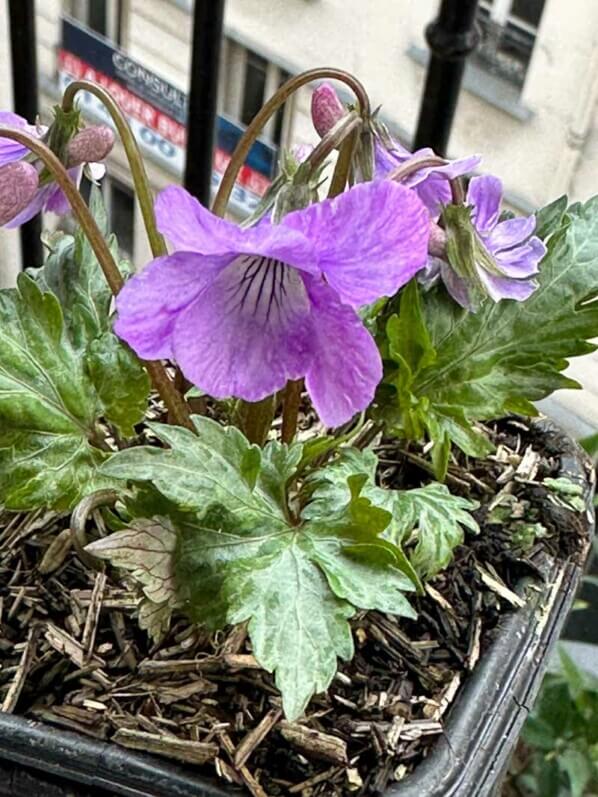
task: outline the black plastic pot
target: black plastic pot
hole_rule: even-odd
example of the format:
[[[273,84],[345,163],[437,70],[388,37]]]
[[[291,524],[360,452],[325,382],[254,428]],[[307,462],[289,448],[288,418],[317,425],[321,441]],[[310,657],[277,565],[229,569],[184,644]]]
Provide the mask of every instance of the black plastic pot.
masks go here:
[[[581,556],[575,561],[554,565],[543,584],[535,583],[533,591],[523,582],[519,591],[527,595],[526,606],[504,617],[497,637],[469,678],[450,711],[444,734],[437,741],[427,759],[410,775],[385,793],[385,797],[490,797],[496,794],[523,723],[537,693],[551,653],[560,634],[580,582],[595,526],[594,512],[592,507],[593,481],[587,458],[572,441],[545,423],[542,427],[556,436],[562,456],[562,475],[578,481],[584,487],[587,504],[587,526],[589,533]],[[0,794],[22,797],[48,797],[116,795],[158,797],[224,797],[240,792],[198,776],[190,768],[174,765],[157,758],[128,751],[110,743],[101,742],[20,717],[0,713],[0,760]]]

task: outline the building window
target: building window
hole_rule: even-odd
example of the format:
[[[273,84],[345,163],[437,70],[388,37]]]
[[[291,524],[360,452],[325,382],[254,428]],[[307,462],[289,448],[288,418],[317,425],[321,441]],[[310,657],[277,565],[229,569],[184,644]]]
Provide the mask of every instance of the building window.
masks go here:
[[[546,0],[494,0],[490,3],[486,0],[480,6],[478,17],[482,33],[482,40],[475,57],[477,61],[492,73],[522,88],[531,57]]]
[[[220,111],[235,121],[247,126],[265,102],[289,77],[288,73],[277,65],[270,62],[262,56],[231,39],[225,39],[221,64],[221,82],[219,96]],[[286,143],[288,104],[271,119],[264,129],[264,137],[278,147]]]
[[[104,188],[104,195],[109,222],[109,229],[116,235],[121,255],[127,258],[132,258],[134,247],[134,196],[132,191],[124,185],[113,178],[105,178],[103,182]]]
[[[118,44],[123,44],[123,31],[125,8],[127,0],[68,0],[67,7],[68,13],[75,19],[85,25],[91,30],[108,39]]]
[[[241,116],[241,122],[246,125],[250,123],[263,104],[266,86],[268,63],[265,59],[253,52],[247,50],[245,69],[245,76]]]

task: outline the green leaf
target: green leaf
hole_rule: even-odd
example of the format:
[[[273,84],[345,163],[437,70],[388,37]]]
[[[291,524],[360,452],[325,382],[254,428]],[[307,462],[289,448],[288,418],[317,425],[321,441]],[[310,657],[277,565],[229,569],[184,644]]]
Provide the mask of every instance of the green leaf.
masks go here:
[[[134,436],[134,426],[142,421],[145,416],[150,388],[149,377],[136,355],[111,332],[105,332],[89,343],[86,359],[87,370],[102,405],[105,418],[117,428],[123,436]]]
[[[583,486],[576,482],[566,477],[559,477],[557,478],[545,478],[542,483],[545,486],[561,499],[565,505],[578,512],[584,512],[586,508],[586,504],[582,497],[584,492]]]
[[[405,377],[401,372],[401,357],[393,358],[390,346],[387,351],[395,367],[388,362],[386,384],[394,388],[394,395],[383,394],[384,402],[381,413],[389,425],[411,437],[417,437],[417,425],[408,416],[418,412],[420,425],[431,428],[426,416],[458,410],[469,427],[476,421],[499,417],[512,412],[537,414],[532,403],[561,388],[576,388],[578,384],[562,374],[568,364],[568,358],[585,354],[597,348],[590,340],[598,335],[598,201],[598,197],[562,215],[562,202],[540,214],[545,235],[549,229],[548,224],[559,224],[549,237],[547,254],[541,263],[537,291],[523,303],[507,300],[495,303],[487,299],[476,313],[469,313],[452,301],[441,285],[426,293],[422,312],[430,343],[435,353],[433,361],[423,365],[417,351],[407,362],[410,381],[407,398],[401,393]],[[415,344],[423,339],[419,325],[405,325],[400,329],[403,336],[411,335]],[[445,427],[446,433],[461,447],[465,441],[454,439],[455,429]],[[414,349],[414,343],[402,342],[401,353]]]
[[[585,789],[587,785],[592,777],[593,770],[592,763],[582,752],[572,747],[569,747],[559,753],[558,762],[560,769],[567,773],[571,792],[571,797],[583,797],[586,793]]]
[[[547,239],[550,235],[561,226],[567,207],[568,200],[565,194],[536,212],[536,227],[535,234],[543,240]]]
[[[288,505],[287,487],[301,459],[301,445],[266,444],[259,464],[250,452],[253,447],[236,428],[225,429],[205,417],[194,418],[199,435],[176,427],[153,424],[152,429],[170,449],[142,447],[120,451],[103,467],[107,475],[150,482],[182,509],[196,512],[196,519],[174,519],[182,538],[177,554],[177,579],[188,609],[193,618],[213,628],[247,621],[254,652],[261,666],[274,673],[288,717],[299,717],[313,693],[326,689],[334,675],[338,657],[351,658],[353,647],[348,620],[357,608],[381,610],[409,616],[415,616],[403,593],[413,588],[399,568],[401,551],[380,536],[391,516],[360,493],[364,479],[361,473],[350,473],[344,500],[334,507],[308,504],[299,518],[293,516]],[[241,475],[246,461],[252,460],[252,476],[249,481]]]
[[[65,333],[60,305],[52,294],[42,292],[31,277],[23,274],[18,277],[17,289],[0,291],[0,494],[5,507],[12,509],[31,509],[42,505],[64,510],[74,504],[80,497],[103,487],[114,486],[114,480],[98,474],[98,467],[107,455],[88,443],[94,438],[98,400],[80,357]]]
[[[110,312],[112,294],[91,246],[83,232],[78,228],[74,236],[64,235],[52,244],[53,248],[43,267],[36,275],[42,289],[52,291],[58,299],[63,309],[65,324],[75,348],[85,349],[89,341],[111,329]],[[103,235],[107,238],[110,250],[124,275],[132,269],[127,262],[119,262],[118,247],[115,237],[109,235],[107,216],[101,192],[98,187],[93,186],[90,197],[90,209]]]
[[[522,733],[522,737],[526,744],[532,747],[548,752],[554,750],[558,738],[550,724],[535,716],[530,716],[526,721]]]
[[[431,483],[423,487],[398,492],[397,501],[397,533],[402,541],[413,532],[417,542],[411,558],[412,565],[423,578],[431,578],[447,566],[452,559],[454,548],[464,541],[464,527],[473,533],[479,532],[478,524],[469,512],[477,507],[477,503],[451,494],[446,486],[438,483]]]
[[[418,585],[420,576],[429,578],[437,573],[451,561],[453,548],[463,542],[463,527],[477,534],[479,527],[470,512],[477,507],[477,503],[451,494],[444,485],[432,483],[424,487],[403,491],[378,488],[375,482],[377,459],[373,452],[346,448],[338,460],[330,466],[314,474],[309,483],[315,487],[312,506],[324,514],[327,506],[331,512],[339,508],[347,499],[347,479],[350,474],[362,474],[365,482],[361,493],[377,506],[391,512],[392,519],[384,535],[398,547],[411,537],[418,541],[409,562],[401,551],[401,569]]]
[[[20,276],[17,290],[0,290],[0,488],[1,499],[8,508],[25,510],[45,506],[59,510],[71,508],[81,497],[104,487],[114,487],[114,480],[98,473],[98,468],[106,457],[99,422],[102,417],[126,435],[133,433],[133,425],[142,419],[147,406],[149,383],[138,358],[110,332],[111,292],[89,244],[79,230],[74,237],[58,233],[45,240],[51,251],[44,267]],[[105,214],[99,190],[93,189],[90,206],[101,229],[107,235]],[[110,238],[112,253],[117,256],[116,241]]]
[[[598,302],[594,300],[598,290],[598,197],[586,203],[578,216],[568,221],[551,236],[538,278],[539,288],[523,303],[507,300],[496,303],[487,300],[477,314],[469,313],[461,309],[440,290],[431,292],[425,306],[426,323],[438,355],[433,367],[421,370],[414,384],[415,395],[433,397],[434,403],[461,406],[468,418],[484,419],[501,416],[510,411],[529,411],[531,403],[562,387],[578,387],[577,383],[561,374],[567,365],[567,358],[591,352],[597,347],[588,341],[598,335]]]
[[[456,443],[468,456],[485,457],[495,449],[492,443],[472,425],[459,405],[442,404],[427,396],[418,397],[415,386],[417,376],[424,369],[434,366],[437,355],[425,323],[419,289],[416,280],[412,280],[400,294],[400,313],[389,318],[386,327],[386,337],[381,341],[382,353],[387,365],[385,382],[379,390],[377,415],[395,435],[412,440],[421,440],[426,436],[432,441],[431,458],[436,478],[443,482],[448,468],[451,442]]]

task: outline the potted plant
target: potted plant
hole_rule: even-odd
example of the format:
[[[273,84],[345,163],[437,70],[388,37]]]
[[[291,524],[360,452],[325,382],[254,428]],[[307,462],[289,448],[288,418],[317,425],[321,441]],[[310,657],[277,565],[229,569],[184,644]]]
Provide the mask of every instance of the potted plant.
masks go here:
[[[564,197],[525,219],[501,211],[501,183],[495,176],[462,177],[480,165],[478,156],[449,162],[426,150],[412,155],[393,139],[371,110],[363,85],[341,70],[319,69],[290,79],[260,111],[232,158],[210,212],[180,187],[166,188],[154,203],[136,143],[116,103],[103,88],[83,81],[70,84],[48,130],[6,113],[0,119],[0,220],[16,226],[43,209],[73,211],[79,230],[45,237],[47,260],[0,294],[0,492],[4,509],[0,543],[0,753],[14,793],[51,790],[51,774],[121,794],[335,794],[489,794],[495,788],[580,578],[593,531],[591,466],[576,445],[551,426],[529,421],[534,401],[573,382],[561,374],[569,357],[590,351],[598,329],[598,199],[568,207]],[[264,123],[300,85],[326,78],[341,80],[355,92],[356,107],[345,107],[327,82],[313,94],[313,120],[322,141],[310,152],[282,153],[280,173],[252,217],[239,226],[222,218],[237,172]],[[109,127],[83,127],[74,99],[84,89],[103,100],[126,147],[154,259],[137,275],[120,259],[96,189],[87,208],[76,187],[83,169],[93,178],[114,140]],[[322,172],[336,150],[336,164],[326,184]]]

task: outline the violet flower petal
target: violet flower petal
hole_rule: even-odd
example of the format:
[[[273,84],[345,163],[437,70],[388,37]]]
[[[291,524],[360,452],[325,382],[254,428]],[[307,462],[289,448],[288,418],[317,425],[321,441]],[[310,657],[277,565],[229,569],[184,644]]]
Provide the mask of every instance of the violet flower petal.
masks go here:
[[[9,222],[4,226],[9,229],[13,229],[18,227],[30,220],[44,209],[46,203],[54,188],[54,184],[47,184],[38,190],[29,205],[25,208]]]
[[[170,186],[161,192],[156,200],[155,209],[158,227],[175,248],[207,255],[229,255],[233,257],[238,254],[259,254],[289,263],[303,270],[316,272],[316,257],[312,243],[303,236],[268,222],[245,230],[233,223],[215,216],[184,189],[177,186]]]
[[[492,275],[481,269],[477,271],[486,288],[488,294],[493,301],[497,302],[503,299],[512,299],[518,301],[524,301],[536,290],[537,284],[533,280],[513,279],[506,277],[500,277]]]
[[[361,183],[335,198],[314,204],[302,210],[293,212],[283,217],[280,226],[298,231],[312,242],[317,253],[318,265],[330,284],[340,295],[344,301],[355,307],[374,301],[384,295],[393,296],[426,262],[429,231],[429,219],[426,210],[414,192],[388,181]]]
[[[201,389],[218,399],[233,395],[249,401],[258,401],[284,387],[288,379],[302,378],[311,360],[314,331],[309,298],[300,272],[281,263],[273,264],[266,259],[241,256],[224,268],[208,288],[178,316],[173,333],[173,353],[185,376]]]
[[[512,249],[499,251],[494,253],[494,257],[500,269],[506,276],[514,278],[523,278],[538,273],[539,265],[547,250],[545,245],[538,237],[532,237],[527,242]]]
[[[154,260],[127,282],[116,298],[117,317],[114,327],[115,332],[121,337],[144,359],[159,359],[172,357],[172,333],[179,314],[195,301],[229,262],[229,258],[209,258],[190,252],[178,252]]]
[[[487,235],[486,241],[490,249],[494,252],[504,249],[509,249],[522,243],[531,237],[536,227],[536,217],[532,215],[525,217],[518,217],[506,220],[497,224]]]
[[[447,262],[443,261],[440,268],[441,278],[450,296],[462,307],[473,312],[475,308],[470,296],[470,292],[467,282],[457,274]]]
[[[70,212],[71,208],[70,204],[61,188],[56,184],[52,184],[52,189],[48,196],[45,205],[44,210],[54,213],[58,215],[63,215]],[[68,170],[69,177],[78,189],[80,184],[83,170],[82,165]]]
[[[28,154],[29,150],[25,146],[14,140],[2,137],[0,129],[0,166],[22,158]],[[26,119],[14,113],[7,111],[0,111],[0,126],[7,126],[22,129],[38,138],[40,136],[36,127],[27,123]]]
[[[382,377],[382,363],[378,349],[373,339],[353,309],[340,303],[334,291],[320,279],[304,276],[312,304],[314,334],[312,339],[313,359],[305,378],[306,387],[320,418],[325,425],[335,427],[347,422],[355,413],[365,410],[373,400],[376,388]]]
[[[483,175],[474,178],[470,181],[467,194],[467,203],[473,207],[472,220],[479,232],[486,232],[497,224],[499,216],[503,189],[500,179],[491,175]]]

